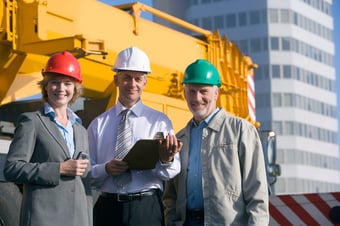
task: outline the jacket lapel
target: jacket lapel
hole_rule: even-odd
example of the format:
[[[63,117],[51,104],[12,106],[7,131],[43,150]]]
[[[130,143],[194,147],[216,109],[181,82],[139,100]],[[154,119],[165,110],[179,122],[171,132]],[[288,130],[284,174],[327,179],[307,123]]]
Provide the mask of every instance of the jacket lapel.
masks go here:
[[[66,158],[71,158],[67,145],[65,141],[56,124],[52,121],[51,121],[50,117],[43,114],[42,112],[44,110],[41,110],[40,112],[39,110],[38,116],[40,119],[43,125],[51,136],[55,141],[61,148],[61,149],[66,156]]]
[[[80,135],[83,133],[81,133],[79,124],[75,123],[74,123],[73,127],[74,133],[74,141],[75,147],[74,156],[77,156],[79,153],[80,152],[84,150],[80,150],[84,147],[81,145],[80,145],[83,141],[83,137]]]

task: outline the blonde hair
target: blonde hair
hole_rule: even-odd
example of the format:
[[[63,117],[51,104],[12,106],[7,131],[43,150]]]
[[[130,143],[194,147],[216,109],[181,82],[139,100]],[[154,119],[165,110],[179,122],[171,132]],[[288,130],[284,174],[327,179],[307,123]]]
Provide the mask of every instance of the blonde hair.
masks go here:
[[[49,81],[51,81],[54,77],[60,75],[60,76],[64,76],[66,75],[54,73],[45,73],[42,80],[38,82],[38,84],[41,90],[42,95],[42,99],[47,102],[48,102],[48,95],[46,89],[45,89]],[[82,85],[75,79],[71,77],[70,78],[73,82],[75,86],[74,90],[74,94],[72,98],[69,103],[70,105],[74,103],[82,94]],[[69,77],[69,76],[65,76],[67,77]]]

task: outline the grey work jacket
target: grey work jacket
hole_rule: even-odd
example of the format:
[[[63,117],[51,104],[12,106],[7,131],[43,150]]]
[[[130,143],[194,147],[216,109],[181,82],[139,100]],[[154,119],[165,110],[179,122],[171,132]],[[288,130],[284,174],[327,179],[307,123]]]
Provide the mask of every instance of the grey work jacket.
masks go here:
[[[268,195],[264,157],[261,142],[256,128],[248,122],[240,118],[228,115],[222,108],[214,117],[208,125],[203,131],[202,140],[201,156],[202,178],[202,185],[204,204],[204,221],[205,225],[256,225],[263,226],[268,225],[269,221]],[[163,200],[165,207],[165,215],[166,225],[182,225],[186,217],[186,182],[189,154],[190,122],[185,128],[178,132],[177,136],[183,143],[183,147],[180,153],[182,171],[179,175],[166,183]]]

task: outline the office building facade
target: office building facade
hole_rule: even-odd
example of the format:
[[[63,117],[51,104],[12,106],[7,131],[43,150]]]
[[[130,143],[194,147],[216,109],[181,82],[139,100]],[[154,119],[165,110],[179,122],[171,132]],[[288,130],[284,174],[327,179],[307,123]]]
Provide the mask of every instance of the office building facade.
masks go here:
[[[221,34],[225,34],[229,40],[236,42],[242,51],[251,57],[258,66],[254,73],[256,98],[256,118],[261,124],[261,129],[275,131],[277,135],[277,161],[281,166],[282,173],[275,185],[275,193],[279,194],[292,193],[321,192],[340,191],[340,184],[338,135],[338,121],[336,113],[337,101],[335,82],[336,77],[334,63],[335,48],[333,38],[332,0],[186,0],[153,0],[153,6],[211,31],[218,29]]]

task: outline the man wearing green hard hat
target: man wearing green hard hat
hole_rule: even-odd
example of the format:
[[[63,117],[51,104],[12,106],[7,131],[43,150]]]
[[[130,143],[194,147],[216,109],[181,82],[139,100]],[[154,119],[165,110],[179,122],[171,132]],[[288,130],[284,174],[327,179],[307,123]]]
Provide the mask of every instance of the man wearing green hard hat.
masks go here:
[[[165,225],[256,225],[263,226],[269,223],[268,193],[264,159],[261,142],[256,128],[249,122],[241,118],[230,115],[223,109],[216,105],[219,94],[219,88],[222,84],[218,71],[208,60],[198,59],[186,68],[183,81],[185,98],[193,117],[182,130],[175,135],[184,143],[180,153],[181,165],[181,173],[171,180],[166,182],[163,200],[165,211]]]

